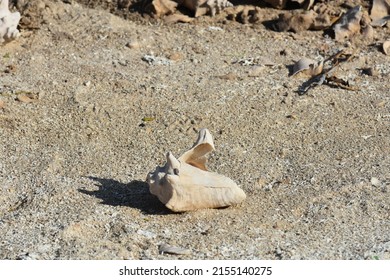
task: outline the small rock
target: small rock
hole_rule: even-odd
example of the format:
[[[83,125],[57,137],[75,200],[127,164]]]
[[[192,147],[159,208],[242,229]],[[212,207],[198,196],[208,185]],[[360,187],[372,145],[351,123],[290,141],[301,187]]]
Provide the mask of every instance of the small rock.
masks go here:
[[[26,252],[21,254],[15,259],[20,260],[38,260],[40,259],[38,254],[34,253],[32,253]]]
[[[153,232],[140,229],[137,232],[137,234],[141,235],[147,238],[152,239],[156,237],[157,235],[154,233]]]
[[[260,76],[263,72],[264,71],[264,67],[260,66],[255,66],[249,71],[248,76],[251,77],[256,77]]]
[[[15,73],[16,71],[16,66],[14,65],[8,65],[4,71],[4,73]]]
[[[173,61],[179,61],[183,59],[183,54],[179,52],[175,52],[169,55],[169,59]]]
[[[169,253],[167,254],[183,255],[187,255],[191,254],[191,250],[180,247],[168,245],[169,244],[160,244],[158,248],[160,254]]]
[[[225,80],[233,80],[237,79],[237,75],[231,72],[228,73],[224,75],[220,76],[218,77]]]
[[[366,140],[370,138],[374,136],[372,135],[362,135],[362,137],[365,141]]]
[[[266,178],[260,177],[257,181],[256,187],[259,189],[263,189],[267,184],[267,180],[268,181]]]
[[[219,27],[215,26],[209,26],[208,29],[210,31],[223,31],[223,29]]]
[[[36,100],[32,98],[27,95],[23,94],[19,94],[16,99],[21,102],[26,103],[31,103],[35,101]]]
[[[126,60],[120,60],[119,59],[118,64],[122,66],[127,66],[127,64],[128,64]]]
[[[380,180],[375,177],[372,177],[370,182],[371,182],[372,185],[376,187],[382,186],[381,185],[381,184]]]
[[[387,102],[384,100],[380,100],[382,101],[378,101],[374,103],[375,107],[380,108],[384,107],[385,106]]]
[[[140,44],[138,41],[131,41],[127,43],[126,46],[127,47],[131,49],[139,49],[141,45]]]
[[[362,34],[365,41],[369,43],[373,41],[374,37],[374,29],[371,25],[367,24],[365,28],[362,29]]]
[[[0,109],[4,108],[5,106],[5,102],[1,100],[0,101]]]
[[[162,57],[157,57],[153,55],[144,55],[142,58],[142,60],[147,62],[150,65],[171,65],[172,61],[166,58]]]
[[[84,86],[88,87],[92,84],[91,83],[90,81],[86,81],[85,83],[84,81]]]
[[[191,60],[194,64],[198,64],[200,61],[198,59],[194,58],[191,59]]]

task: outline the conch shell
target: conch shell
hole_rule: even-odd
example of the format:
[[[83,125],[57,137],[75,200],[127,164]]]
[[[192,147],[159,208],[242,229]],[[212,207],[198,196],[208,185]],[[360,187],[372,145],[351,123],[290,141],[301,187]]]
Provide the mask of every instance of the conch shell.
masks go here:
[[[147,181],[151,193],[159,198],[160,201],[168,208],[175,212],[182,212],[208,208],[219,208],[237,204],[243,201],[246,197],[245,193],[238,187],[234,181],[222,175],[207,171],[206,165],[207,159],[206,155],[215,149],[212,137],[210,133],[206,128],[199,131],[198,138],[191,149],[186,152],[177,159],[169,151],[166,156],[167,162],[163,167],[157,166],[155,170],[151,172],[147,175]]]
[[[19,12],[10,12],[8,5],[9,5],[9,0],[0,0],[0,44],[16,39],[19,35],[19,31],[17,28],[19,22],[21,17]]]

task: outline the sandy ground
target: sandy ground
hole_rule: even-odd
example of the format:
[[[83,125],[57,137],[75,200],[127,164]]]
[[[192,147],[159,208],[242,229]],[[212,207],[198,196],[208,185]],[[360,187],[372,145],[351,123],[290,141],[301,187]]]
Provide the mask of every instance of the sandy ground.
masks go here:
[[[380,43],[389,36],[389,28],[377,28],[373,44],[359,46],[357,57],[340,68],[337,75],[350,81],[358,90],[352,91],[326,85],[316,87],[303,96],[296,91],[306,78],[289,76],[292,63],[302,57],[316,58],[330,55],[345,46],[317,32],[309,31],[300,34],[272,32],[262,24],[247,25],[205,17],[188,24],[167,24],[157,21],[123,19],[101,8],[91,9],[74,2],[70,3],[54,2],[44,9],[44,19],[38,29],[22,29],[21,38],[0,48],[0,259],[390,259],[390,58],[380,50]],[[207,127],[214,137],[216,151],[210,156],[209,169],[234,179],[248,196],[242,204],[224,209],[211,209],[179,214],[172,213],[149,192],[145,179],[148,172],[164,162],[165,153],[169,151],[178,156],[192,145],[199,129]],[[158,246],[164,243],[190,249],[190,255],[159,254]],[[235,61],[256,58],[254,65],[241,65]],[[365,75],[361,69],[374,68],[374,75]],[[276,11],[264,8],[264,15],[272,16]],[[152,62],[145,61],[145,54],[154,57]]]

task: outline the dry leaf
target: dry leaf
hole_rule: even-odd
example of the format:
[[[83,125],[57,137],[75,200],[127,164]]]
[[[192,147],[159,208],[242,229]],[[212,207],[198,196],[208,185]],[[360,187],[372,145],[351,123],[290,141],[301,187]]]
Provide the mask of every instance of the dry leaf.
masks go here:
[[[188,16],[181,14],[175,14],[177,13],[164,17],[164,22],[169,24],[174,23],[180,22],[184,23],[188,23],[194,20],[195,19]]]
[[[390,0],[374,0],[373,3],[370,16],[373,22],[373,26],[382,26],[387,23],[385,22],[390,19],[384,19],[390,15]]]
[[[329,76],[327,77],[326,78],[326,82],[330,85],[336,86],[336,87],[348,90],[355,91],[357,90],[357,88],[353,86],[350,85],[348,80],[341,79],[334,76]]]
[[[348,49],[344,49],[331,56],[327,58],[321,63],[321,68],[324,63],[331,62],[330,66],[322,70],[319,74],[312,76],[309,80],[305,82],[299,87],[298,92],[302,94],[306,93],[309,89],[322,84],[326,83],[330,85],[349,90],[356,90],[356,88],[349,85],[349,82],[338,78],[333,75],[333,73],[341,63],[349,62],[353,57],[355,57],[358,50],[356,50],[350,54]],[[312,66],[313,70],[315,68]]]
[[[333,30],[335,34],[335,37],[336,41],[343,41],[350,38],[355,34],[359,32],[360,32],[360,23],[363,14],[361,6],[357,6],[347,11],[347,13],[342,16],[336,23],[333,27]]]
[[[386,55],[390,55],[390,41],[385,41],[382,46],[383,48],[383,50]]]
[[[141,120],[145,122],[150,122],[155,120],[155,118],[153,117],[145,117]]]

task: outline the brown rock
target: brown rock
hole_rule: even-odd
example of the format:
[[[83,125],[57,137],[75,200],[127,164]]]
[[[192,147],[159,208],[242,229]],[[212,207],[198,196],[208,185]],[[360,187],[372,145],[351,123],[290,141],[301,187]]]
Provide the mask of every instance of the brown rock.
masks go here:
[[[173,61],[179,61],[183,59],[184,55],[182,53],[178,52],[172,52],[174,53],[170,54],[168,58]]]
[[[219,78],[226,80],[233,80],[237,79],[237,75],[231,72],[228,73],[224,75],[219,76]]]

